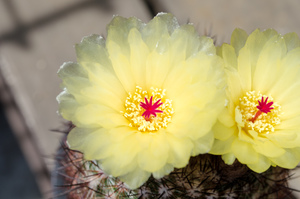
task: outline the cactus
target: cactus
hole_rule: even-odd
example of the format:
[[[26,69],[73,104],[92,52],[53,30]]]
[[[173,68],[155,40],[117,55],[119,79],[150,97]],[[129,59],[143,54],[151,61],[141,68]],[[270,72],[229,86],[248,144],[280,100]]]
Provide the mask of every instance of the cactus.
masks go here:
[[[237,161],[232,165],[226,165],[220,157],[208,154],[200,155],[191,158],[188,165],[184,168],[176,169],[168,175],[158,180],[152,177],[143,185],[140,188],[133,190],[128,189],[125,184],[118,179],[107,175],[101,169],[101,165],[96,161],[85,161],[82,153],[69,149],[64,139],[61,147],[58,153],[57,160],[58,166],[55,172],[62,181],[57,185],[56,193],[61,193],[57,195],[64,195],[64,198],[76,199],[87,198],[125,198],[138,199],[154,198],[169,199],[184,198],[188,199],[197,198],[294,198],[291,194],[291,190],[287,185],[287,181],[290,177],[289,172],[290,170],[278,167],[272,167],[264,173],[259,174],[250,170],[247,166],[241,164]],[[68,128],[67,133],[72,128]]]

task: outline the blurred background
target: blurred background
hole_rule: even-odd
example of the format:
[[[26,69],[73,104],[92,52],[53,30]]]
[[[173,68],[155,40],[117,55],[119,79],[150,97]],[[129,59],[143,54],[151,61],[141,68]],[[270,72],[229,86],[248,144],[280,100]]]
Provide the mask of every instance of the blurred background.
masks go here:
[[[64,121],[57,113],[58,106],[55,98],[60,92],[60,81],[56,73],[62,63],[66,61],[76,61],[74,44],[80,42],[83,36],[94,34],[106,35],[106,27],[114,14],[126,17],[135,16],[146,23],[159,12],[171,12],[176,16],[181,24],[189,22],[193,23],[200,34],[207,34],[216,39],[216,44],[230,41],[231,32],[237,27],[244,29],[249,33],[257,28],[265,29],[272,28],[283,34],[290,32],[300,33],[300,0],[294,0],[157,0],[6,0],[0,0],[0,138],[0,198],[7,199],[24,199],[52,198],[51,173],[54,167],[54,156],[60,144],[60,140],[63,134],[51,130],[63,128]],[[290,186],[296,189],[300,189],[300,172],[295,170],[294,179],[290,181]],[[299,193],[295,192],[296,197],[300,198]]]

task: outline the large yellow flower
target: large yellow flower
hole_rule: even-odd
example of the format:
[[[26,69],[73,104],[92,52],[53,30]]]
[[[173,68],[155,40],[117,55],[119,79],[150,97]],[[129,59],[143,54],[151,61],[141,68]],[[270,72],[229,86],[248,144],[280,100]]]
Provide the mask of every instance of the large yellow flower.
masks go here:
[[[300,159],[300,50],[300,42],[298,36],[294,33],[290,33],[282,36],[274,30],[270,29],[264,31],[256,30],[248,36],[246,32],[240,29],[236,29],[232,34],[231,45],[225,43],[218,51],[223,58],[225,63],[228,84],[227,93],[228,101],[227,106],[220,115],[216,124],[213,129],[215,137],[215,141],[212,149],[209,153],[216,154],[223,154],[222,158],[226,163],[231,164],[236,158],[242,163],[257,172],[262,172],[266,170],[271,166],[280,166],[286,168],[294,168],[298,163]]]
[[[57,98],[60,105],[59,112],[64,118],[73,122],[76,126],[68,136],[68,142],[71,148],[83,152],[86,159],[98,160],[103,170],[107,173],[121,179],[131,188],[136,188],[145,182],[152,174],[155,178],[159,178],[171,172],[175,168],[187,166],[190,156],[208,152],[212,145],[214,138],[211,129],[224,105],[225,97],[223,63],[220,57],[215,54],[215,48],[211,39],[206,37],[198,37],[192,25],[179,26],[177,20],[170,14],[159,14],[146,25],[136,18],[114,17],[112,21],[108,26],[108,32],[106,41],[100,36],[95,35],[84,38],[76,48],[78,63],[65,63],[59,71],[59,76],[63,81],[62,85],[64,90]]]

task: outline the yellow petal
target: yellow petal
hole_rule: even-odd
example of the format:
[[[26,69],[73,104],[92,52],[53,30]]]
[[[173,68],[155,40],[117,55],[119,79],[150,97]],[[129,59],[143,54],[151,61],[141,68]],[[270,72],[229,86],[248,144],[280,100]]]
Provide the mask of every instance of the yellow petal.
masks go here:
[[[109,156],[113,153],[109,148],[110,142],[111,142],[111,138],[108,133],[106,129],[87,129],[75,127],[68,135],[68,139],[67,140],[71,149],[80,151],[84,153],[85,160],[86,159],[90,160],[97,159],[101,159],[105,158]]]
[[[266,37],[263,32],[262,32],[258,29],[257,29],[251,33],[247,39],[246,44],[245,42],[245,47],[248,48],[251,54],[250,56],[251,58],[251,62],[252,70],[255,70],[255,67],[257,63],[257,61],[262,49],[266,42],[267,42],[268,38],[266,38]]]
[[[253,149],[252,144],[246,143],[248,142],[240,141],[239,139],[235,139],[232,144],[232,151],[235,156],[239,161],[240,162],[244,164],[249,164],[254,163],[258,161],[258,153]]]
[[[262,32],[265,36],[266,38],[270,38],[269,39],[274,37],[275,36],[280,36],[277,31],[271,28],[272,29],[267,29]]]
[[[120,16],[114,16],[114,17],[107,27],[107,39],[106,46],[108,47],[107,43],[113,40],[115,44],[122,47],[122,54],[123,54],[127,57],[129,57],[130,53],[130,48],[127,39],[128,39],[128,35],[131,29],[134,28],[141,29],[141,28],[144,24],[139,20],[137,18],[133,17],[127,19]],[[110,52],[110,56],[112,55]]]
[[[300,62],[299,54],[300,52],[300,48],[297,48],[287,53],[285,57],[281,60],[281,64],[279,69],[278,70],[278,76],[279,76],[273,86],[270,90],[270,94],[271,93],[274,98],[275,96],[278,103],[283,104],[290,99],[290,94],[294,94],[296,88],[300,82],[298,77],[299,77],[300,70],[298,66],[299,66]]]
[[[249,132],[247,132],[239,126],[238,125],[239,132],[238,136],[239,140],[252,144],[253,144],[255,143],[253,139],[248,133]]]
[[[274,143],[270,141],[266,141],[262,142],[261,141],[257,141],[256,144],[253,145],[253,148],[259,153],[265,156],[270,157],[277,157],[283,155],[285,152],[285,150],[280,147],[275,145]]]
[[[146,84],[145,80],[146,76],[145,74],[146,72],[146,68],[144,67],[140,67],[146,64],[146,60],[149,54],[149,50],[147,46],[142,39],[140,32],[136,29],[134,28],[132,29],[131,29],[128,36],[128,40],[130,48],[130,65],[134,80],[135,80],[136,84],[143,88],[146,88]]]
[[[170,38],[170,44],[169,48],[170,54],[170,64],[173,65],[184,60],[186,60],[187,56],[186,47],[187,49],[188,42],[187,44],[188,40],[189,37],[186,37],[186,31],[179,29],[175,29]]]
[[[172,70],[168,75],[164,83],[164,88],[166,88],[171,97],[175,99],[179,96],[187,98],[186,95],[192,95],[196,91],[198,95],[201,94],[204,102],[212,95],[206,96],[205,94],[209,88],[214,90],[209,93],[215,93],[216,88],[222,87],[222,85],[214,84],[217,82],[224,82],[224,76],[223,72],[222,63],[220,59],[216,59],[212,56],[208,56],[203,53],[199,53],[185,61],[175,65]],[[177,110],[181,108],[179,103],[176,109]],[[220,70],[220,73],[215,72]],[[180,103],[183,105],[186,103]],[[213,64],[214,68],[211,67]],[[210,88],[207,86],[208,84]],[[197,103],[200,104],[200,102]]]
[[[197,139],[200,137],[205,135],[211,128],[211,127],[216,120],[214,119],[219,113],[222,109],[225,101],[224,96],[224,91],[220,91],[216,85],[208,81],[212,81],[212,79],[202,78],[196,82],[196,78],[191,73],[192,79],[195,83],[191,85],[187,85],[181,93],[181,87],[179,87],[172,85],[173,80],[168,84],[171,88],[173,86],[172,90],[176,96],[173,101],[173,105],[176,110],[175,114],[172,117],[172,121],[177,125],[168,126],[168,129],[174,133],[178,136],[186,136],[186,132],[190,132],[189,135],[192,139]],[[202,67],[195,63],[202,63],[202,58],[200,62],[197,57],[190,58],[187,62],[187,70],[194,67],[194,66],[201,69]],[[199,57],[203,57],[209,62],[214,59],[206,55],[199,55]],[[221,73],[214,76],[210,75],[213,78],[222,79],[223,74]],[[221,71],[221,64],[216,60],[216,62],[212,61],[214,63],[219,63],[218,67]],[[209,68],[209,64],[204,64],[203,67],[204,68]],[[211,73],[206,69],[204,69],[204,73]],[[201,128],[193,128],[196,126],[201,126]],[[179,78],[180,77],[180,73],[178,73]],[[171,97],[173,94],[171,91]],[[172,78],[175,80],[177,78]],[[168,86],[167,89],[169,91]]]
[[[163,54],[161,54],[155,51],[153,51],[148,57],[146,61],[146,84],[148,85],[152,85],[150,86],[159,88],[162,87],[164,81],[168,74],[171,67],[173,67],[170,63],[170,58],[169,51]]]
[[[116,112],[116,111],[106,106],[102,106],[98,104],[87,104],[89,105],[82,106],[77,109],[75,114],[76,124],[77,126],[84,127],[84,126],[89,128],[98,127],[111,128],[120,126],[124,125],[128,125],[128,121],[126,119],[120,112]]]
[[[244,123],[242,117],[242,115],[239,109],[239,107],[236,107],[235,110],[235,120],[238,125],[239,128],[244,127]]]
[[[118,177],[122,175],[125,175],[137,169],[137,161],[136,154],[132,155],[131,155],[124,157],[124,156],[119,159],[120,160],[116,159],[121,156],[113,157],[115,156],[112,156],[108,157],[100,161],[101,168],[105,171],[104,172],[115,177]],[[115,151],[113,147],[112,146],[110,150],[111,150]],[[122,153],[123,155],[125,154],[123,153]],[[121,161],[124,160],[126,161]]]
[[[167,162],[173,165],[177,168],[181,168],[186,166],[189,160],[190,155],[192,150],[193,145],[191,141],[188,139],[184,138],[180,138],[180,139],[170,134],[168,134],[167,139],[168,137],[168,141],[170,148],[169,156]]]
[[[174,29],[179,27],[179,25],[176,18],[171,14],[165,13],[160,13],[149,22],[141,31],[145,42],[148,46],[150,50],[151,51],[152,51],[156,48],[162,48],[157,51],[159,52],[163,51],[163,46],[160,44],[164,44],[164,39],[169,37],[169,36],[174,30]]]
[[[290,51],[296,48],[300,47],[300,41],[298,35],[294,32],[290,33],[288,33],[284,35],[285,42],[287,47],[287,50]]]
[[[138,160],[138,155],[142,150],[142,149],[139,144],[138,139],[136,139],[136,135],[137,134],[133,133],[128,134],[125,138],[118,142],[115,142],[114,140],[110,142],[109,150],[112,151],[113,155],[103,160],[101,165],[103,168],[103,170],[112,175],[116,177],[131,172],[135,169],[138,164],[137,162]],[[119,127],[118,131],[122,130]]]
[[[124,96],[125,92],[122,86],[119,81],[116,77],[105,45],[105,40],[101,36],[95,35],[84,37],[81,43],[76,45],[76,52],[78,61],[82,67],[80,67],[86,69],[89,80],[98,86],[104,88],[113,92],[121,98]]]
[[[65,62],[60,68],[58,72],[58,76],[63,80],[62,87],[67,89],[70,94],[74,94],[78,93],[81,89],[92,85],[88,79],[88,77],[87,73],[79,64],[71,62]]]
[[[219,57],[205,54],[206,53],[199,52],[199,53],[194,55],[186,60],[185,62],[186,66],[185,70],[187,70],[192,77],[193,83],[200,82],[215,82],[217,87],[218,86],[224,88],[225,85],[219,83],[223,81],[224,77],[225,79],[224,72],[224,65],[223,61]]]
[[[123,48],[124,49],[123,45],[122,47],[116,44],[115,41],[107,40],[107,44],[106,44],[114,70],[118,78],[127,92],[131,92],[134,91],[136,84],[134,80],[132,72],[130,66],[129,57],[122,53]]]
[[[190,67],[187,62],[183,63],[183,62],[180,64],[184,64],[187,66],[186,67],[182,67],[183,66],[179,64],[177,65],[168,73],[166,78],[163,84],[163,88],[165,88],[172,99],[176,100],[180,94],[181,96],[183,92],[187,92],[187,87],[192,83],[193,77],[187,72],[188,68],[185,68],[188,67]],[[175,106],[177,107],[176,110],[180,110],[181,107],[184,106],[184,102],[183,104],[182,102],[177,105],[175,105],[177,103],[175,102],[174,107]]]
[[[281,37],[275,36],[267,42],[266,43],[259,56],[254,74],[253,79],[253,89],[256,90],[260,91],[263,93],[267,93],[268,91],[274,84],[277,80],[277,71],[278,65],[282,62],[280,61],[283,56],[284,56],[286,52],[286,48],[284,40]]]
[[[298,148],[288,149],[286,149],[286,152],[282,155],[278,157],[274,158],[271,158],[269,159],[277,165],[284,168],[292,169],[296,167],[300,160],[300,147],[296,147]]]
[[[277,128],[281,130],[285,130],[283,129],[289,130],[296,129],[300,130],[299,129],[300,116],[295,117],[290,119],[288,119],[281,121],[281,122],[278,126]],[[298,107],[297,110],[299,110]]]
[[[119,111],[124,111],[124,102],[126,98],[125,96],[122,96],[122,98],[119,98],[120,95],[117,94],[111,90],[104,89],[103,87],[91,86],[93,87],[87,87],[81,90],[80,93],[76,94],[75,96],[77,100],[80,104],[98,104],[104,106],[106,106],[114,110],[119,113],[121,112]]]
[[[188,138],[189,137],[192,139],[198,139],[203,136],[209,132],[216,121],[216,119],[222,107],[213,107],[213,108],[209,105],[207,105],[201,112],[197,112],[191,120],[186,124],[190,125],[186,127],[188,128],[184,128],[189,132]],[[201,128],[196,128],[197,125],[201,126]]]
[[[138,159],[139,167],[146,171],[153,172],[157,171],[163,168],[166,164],[169,152],[169,145],[166,138],[165,133],[160,133],[158,134],[152,134],[150,140],[151,138],[151,142],[150,146],[139,153]]]
[[[131,172],[125,175],[119,177],[129,188],[133,190],[138,188],[139,187],[144,183],[147,181],[151,174],[152,173],[147,172],[137,168]]]
[[[286,129],[282,130],[277,130],[273,133],[266,135],[268,139],[278,146],[282,147],[283,148],[291,148],[298,147],[300,142],[300,137],[299,130],[289,130]]]
[[[267,170],[271,165],[271,161],[269,159],[262,155],[259,155],[258,160],[258,161],[252,164],[247,164],[248,167],[252,170],[258,173],[261,173]]]
[[[115,74],[112,68],[108,70],[104,67],[102,65],[98,65],[93,71],[89,71],[88,73],[89,77],[89,81],[93,84],[90,88],[96,88],[96,90],[104,92],[102,98],[108,98],[110,97],[105,97],[105,93],[110,93],[110,95],[114,96],[120,100],[124,100],[127,96],[128,94],[119,80]],[[94,95],[97,95],[98,98],[100,98],[99,95],[101,95],[94,92]],[[108,101],[108,99],[100,99],[103,101]]]
[[[238,105],[240,96],[244,95],[243,94],[242,88],[241,85],[242,85],[241,80],[239,76],[237,71],[235,70],[230,70],[232,71],[227,70],[226,72],[227,76],[227,79],[231,81],[228,81],[228,96],[230,100],[231,101],[236,105]]]
[[[176,102],[174,102],[174,107],[176,107],[176,112],[180,112],[186,110],[188,106],[189,107],[194,106],[198,108],[198,110],[199,110],[203,109],[206,105],[211,103],[211,101],[215,101],[216,99],[217,92],[217,88],[213,85],[209,83],[205,83],[201,82],[196,85],[190,85],[186,87],[184,91],[176,97]]]
[[[76,52],[78,63],[82,66],[88,71],[92,71],[97,70],[98,65],[102,66],[106,69],[111,71],[112,73],[111,63],[109,59],[109,56],[105,46],[105,40],[102,36],[96,35],[92,35],[90,36],[84,37],[80,43],[75,45]]]
[[[64,118],[71,121],[73,120],[75,113],[79,105],[75,99],[73,95],[69,94],[67,91],[63,91],[56,98],[60,106],[59,107],[59,112],[63,118]]]
[[[196,134],[201,131],[198,129],[192,129],[190,129],[194,127],[190,122],[197,113],[198,112],[196,108],[194,107],[188,107],[190,108],[184,111],[174,113],[172,117],[172,123],[169,124],[167,130],[177,137],[188,137],[190,136],[194,138],[196,132]],[[193,135],[190,135],[190,131],[192,130],[193,131],[191,134]],[[189,132],[189,135],[187,136],[186,132]],[[196,136],[199,137],[199,136],[200,135]]]
[[[300,84],[299,86],[299,89],[295,89],[294,91],[295,95],[294,94],[295,98],[293,99],[291,99],[291,101],[282,105],[281,109],[283,113],[281,116],[281,120],[284,124],[285,122],[290,123],[294,121],[291,121],[295,119],[298,120],[296,118],[300,117],[300,113],[299,110],[300,103],[298,99],[300,99],[300,95],[298,98],[298,96],[296,97],[297,94],[300,88]],[[282,129],[281,123],[279,127],[278,125],[278,129]],[[298,126],[297,124],[294,126]]]
[[[212,147],[214,141],[214,137],[212,132],[210,132],[205,135],[199,138],[195,141],[194,142],[194,147],[192,152],[192,156],[197,156],[195,155],[201,154],[208,153]]]
[[[233,164],[236,158],[233,153],[229,153],[222,155],[222,158],[225,163],[229,165]]]
[[[189,57],[194,55],[198,53],[199,51],[199,47],[201,48],[205,46],[200,46],[199,38],[197,33],[193,25],[189,24],[185,24],[178,29],[179,30],[178,33],[179,33],[176,37],[178,38],[174,38],[177,40],[179,38],[186,38],[185,41],[185,48],[181,49],[185,51],[185,59],[189,58]],[[207,51],[204,52],[208,53]]]
[[[224,107],[222,111],[219,115],[218,120],[224,125],[228,127],[233,127],[231,126],[235,125],[235,121],[231,114],[230,115],[229,111],[227,107]]]
[[[242,89],[246,92],[252,90],[252,72],[251,61],[250,52],[248,48],[244,48],[239,51],[238,62],[238,71],[241,81],[241,85]]]
[[[300,95],[298,91],[299,91],[300,87],[300,83],[292,89],[290,90],[292,91],[286,94],[289,96],[282,98],[283,103],[282,101],[281,105],[282,103],[281,109],[283,113],[281,117],[282,121],[284,121],[292,119],[300,116],[299,108],[300,104],[299,99],[300,99]]]
[[[252,136],[252,138],[256,140],[257,139],[259,139],[259,133],[254,130],[248,130],[247,133],[249,133],[250,136]]]
[[[217,140],[216,138],[211,149],[209,152],[210,154],[219,155],[226,154],[231,152],[231,146],[235,138],[235,136],[230,137],[229,139],[225,140]]]
[[[173,171],[174,169],[174,167],[170,164],[166,164],[164,167],[159,170],[152,173],[154,178],[159,179],[166,175],[167,175]]]
[[[237,28],[233,31],[231,38],[231,45],[234,47],[236,55],[239,56],[239,52],[242,47],[244,47],[246,41],[248,37],[248,34],[246,33],[247,32],[241,29]]]
[[[233,135],[236,130],[236,129],[235,125],[234,127],[228,127],[226,126],[222,123],[218,121],[217,121],[215,125],[214,125],[212,130],[214,133],[215,138],[219,140],[226,140]]]
[[[254,130],[248,130],[247,133],[251,136],[252,136],[253,141],[259,141],[264,142],[269,140],[267,136],[270,134],[261,134]]]
[[[216,54],[216,47],[214,45],[214,40],[210,38],[205,36],[201,36],[199,40],[200,40],[199,51],[201,51],[209,55],[213,55]]]
[[[222,56],[224,60],[225,64],[225,67],[230,67],[237,68],[237,58],[234,48],[228,44],[223,44],[222,47]]]
[[[108,131],[111,136],[111,137],[115,138],[112,141],[112,143],[116,143],[124,141],[127,137],[133,135],[131,134],[136,134],[140,133],[137,129],[130,127],[127,125],[125,126],[121,126],[114,128],[108,130],[110,131]],[[135,139],[139,139],[137,135]]]
[[[58,72],[58,76],[62,79],[66,78],[70,78],[74,77],[86,79],[88,78],[87,72],[82,66],[77,63],[69,62],[65,62],[60,68]]]

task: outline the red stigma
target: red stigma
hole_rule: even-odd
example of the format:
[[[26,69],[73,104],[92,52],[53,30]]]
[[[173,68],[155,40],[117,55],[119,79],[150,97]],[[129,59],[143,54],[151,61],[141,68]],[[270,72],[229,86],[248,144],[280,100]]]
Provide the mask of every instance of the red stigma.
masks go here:
[[[149,103],[146,97],[145,98],[145,102],[147,103],[140,102],[140,106],[145,109],[145,112],[141,115],[143,116],[148,120],[150,118],[151,114],[155,116],[155,117],[157,116],[156,113],[161,113],[164,111],[158,110],[157,109],[158,107],[164,103],[160,102],[162,103],[158,103],[162,100],[160,99],[153,104],[152,103],[152,97],[151,95],[150,101]]]
[[[267,103],[268,97],[267,97],[264,102],[264,97],[262,97],[262,101],[259,101],[258,99],[259,106],[256,107],[262,112],[267,113],[271,111],[272,108],[273,110],[273,107],[271,107],[273,104],[273,102],[271,102]]]
[[[254,122],[262,113],[266,113],[271,112],[272,108],[273,109],[275,108],[271,107],[273,104],[273,102],[271,102],[267,103],[268,97],[267,97],[264,102],[264,98],[263,96],[261,101],[258,100],[259,105],[255,107],[260,110],[258,110],[255,115],[250,121],[252,121],[254,124]]]

